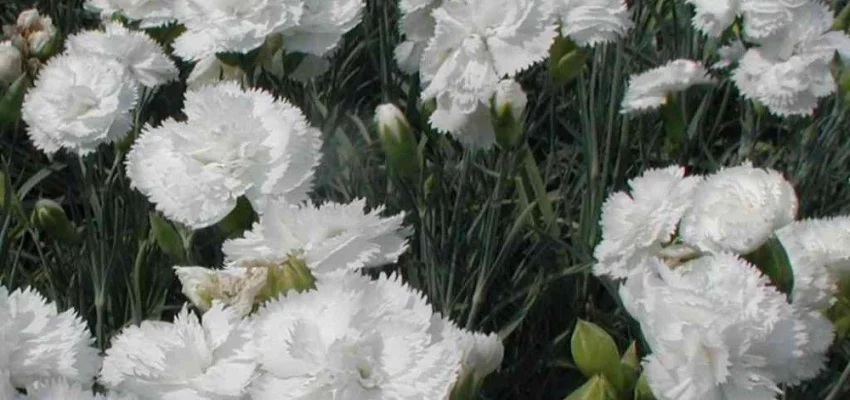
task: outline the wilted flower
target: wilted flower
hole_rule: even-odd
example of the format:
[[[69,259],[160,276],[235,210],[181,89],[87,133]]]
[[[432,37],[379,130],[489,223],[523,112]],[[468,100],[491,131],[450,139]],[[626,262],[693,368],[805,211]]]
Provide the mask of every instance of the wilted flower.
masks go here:
[[[42,57],[43,58],[51,55],[58,33],[50,17],[40,15],[37,9],[28,9],[19,14],[16,24],[3,26],[3,33],[15,43],[19,46],[21,51],[28,56]]]
[[[195,90],[204,85],[213,84],[223,81],[235,81],[245,86],[247,74],[241,68],[223,63],[215,54],[206,56],[197,61],[186,81],[189,90]]]
[[[207,0],[184,0],[176,7],[178,20],[185,25],[187,31],[174,41],[175,54],[187,60],[197,60],[215,53],[246,53],[259,47],[265,40],[267,36],[298,25],[304,11],[304,3],[299,0],[220,0],[211,2]]]
[[[411,74],[418,72],[422,55],[430,39],[434,36],[436,22],[431,12],[442,4],[442,0],[401,0],[398,6],[402,15],[399,24],[400,30],[405,39],[402,43],[398,44],[394,51],[394,57],[401,70],[406,73]]]
[[[182,291],[191,302],[202,311],[208,311],[216,300],[232,308],[235,314],[242,316],[249,314],[254,306],[267,283],[269,269],[260,267],[252,267],[238,268],[234,267],[217,270],[201,267],[175,267],[175,272],[182,285]]]
[[[336,48],[343,35],[360,23],[365,5],[364,0],[304,0],[304,10],[298,25],[288,27],[282,31],[286,52],[299,52],[311,54],[317,56],[324,56]]]
[[[250,341],[252,334],[250,322],[241,319],[230,310],[216,304],[200,319],[184,307],[172,323],[157,321],[144,321],[138,326],[127,327],[112,340],[112,346],[107,350],[99,380],[104,386],[134,394],[143,399],[194,399],[235,400],[244,398],[249,384],[254,376],[256,366]]]
[[[432,310],[422,295],[406,286],[396,277],[383,276],[376,281],[354,274],[346,274],[338,278],[318,282],[316,290],[299,293],[290,293],[264,305],[254,317],[255,337],[260,375],[252,386],[251,393],[253,399],[301,399],[330,397],[352,399],[444,399],[456,379],[461,355],[455,346],[431,333]]]
[[[14,81],[23,74],[23,61],[21,51],[9,41],[0,41],[0,88],[10,85]]]
[[[312,185],[313,170],[320,160],[321,133],[310,125],[300,110],[284,100],[275,100],[271,94],[257,90],[243,90],[233,81],[205,87],[187,92],[184,111],[188,118],[187,122],[165,121],[158,127],[145,129],[127,156],[127,172],[133,186],[149,197],[166,216],[194,228],[209,226],[221,220],[233,210],[239,197],[245,195],[257,209],[270,199],[283,198],[294,203],[304,201]]]
[[[478,148],[490,148],[494,142],[494,136],[489,116],[489,104],[501,77],[510,77],[547,57],[549,49],[556,34],[550,15],[549,2],[536,0],[447,0],[431,14],[436,20],[435,35],[430,41],[422,56],[420,75],[426,86],[422,93],[422,100],[436,99],[437,108],[430,118],[431,125],[440,131],[453,133],[456,138],[466,145]]]
[[[295,254],[304,259],[314,275],[319,278],[346,270],[350,271],[365,267],[380,266],[397,261],[398,257],[407,250],[409,232],[401,226],[405,214],[398,214],[387,218],[381,217],[383,206],[365,213],[365,200],[360,199],[348,204],[328,203],[317,207],[309,205],[294,205],[281,201],[273,201],[259,209],[260,219],[243,238],[229,240],[224,243],[223,250],[227,259],[238,264],[248,264],[261,260],[280,262]]]
[[[745,163],[740,166],[722,169],[718,172],[706,178],[695,191],[691,208],[684,216],[679,226],[679,234],[685,242],[702,250],[715,252],[728,251],[740,254],[747,254],[757,249],[769,239],[777,229],[789,224],[795,219],[798,206],[797,196],[792,186],[779,172],[768,169],[754,168],[751,163]]]
[[[132,110],[135,106],[137,98],[137,86],[125,68],[115,60],[92,56],[62,55],[51,59],[41,71],[35,85],[26,95],[22,109],[23,120],[28,124],[28,133],[35,146],[48,154],[53,154],[61,148],[84,155],[94,151],[98,145],[122,139],[130,131],[132,124]]]
[[[66,43],[67,52],[79,56],[93,55],[100,56],[117,60],[129,70],[132,77],[140,84],[149,88],[153,88],[178,78],[179,71],[176,66],[157,43],[146,34],[138,31],[131,31],[116,21],[105,25],[105,31],[85,31],[69,37]]]
[[[833,20],[832,13],[826,5],[819,2],[809,2],[803,7],[799,7],[794,14],[795,22],[779,33],[763,40],[762,46],[749,49],[740,60],[733,76],[736,85],[744,97],[761,102],[773,113],[781,116],[798,115],[811,115],[819,99],[834,93],[837,87],[830,68],[833,58],[837,52],[844,60],[850,60],[850,38],[842,32],[830,30]]]
[[[728,253],[720,253],[691,261],[672,270],[657,260],[640,275],[630,278],[620,291],[626,310],[641,323],[641,330],[652,352],[644,361],[646,377],[655,396],[662,400],[723,398],[738,399],[774,399],[779,383],[793,383],[787,371],[813,364],[810,360],[789,355],[810,354],[807,346],[813,345],[806,335],[798,335],[799,324],[806,326],[807,322],[785,299],[755,267]],[[780,347],[783,354],[773,354]]]
[[[775,232],[789,259],[793,272],[793,282],[792,301],[795,306],[812,309],[824,309],[828,307],[835,292],[837,279],[841,273],[847,272],[850,255],[850,216],[833,218],[796,221]]]
[[[140,28],[149,28],[161,26],[171,23],[175,20],[175,8],[179,0],[87,0],[85,5],[87,8],[101,11],[104,17],[109,17],[116,13],[120,13],[129,19],[140,21]]]
[[[627,91],[622,102],[621,113],[633,113],[658,108],[667,103],[669,94],[681,91],[695,85],[712,83],[713,81],[704,65],[696,61],[681,59],[672,61],[664,65],[630,77]]]
[[[95,342],[84,321],[72,310],[59,313],[55,304],[49,303],[39,294],[32,289],[16,290],[10,294],[5,287],[0,286],[0,380],[0,396],[10,388],[23,389],[39,381],[54,378],[64,378],[89,385],[101,365],[96,349],[91,346]]]
[[[560,21],[560,32],[562,36],[568,37],[580,46],[594,46],[599,43],[612,42],[625,35],[628,30],[635,24],[631,21],[627,5],[625,0],[553,0],[555,8],[554,12]]]
[[[690,206],[695,188],[700,184],[700,177],[685,177],[684,167],[672,166],[664,169],[649,169],[640,176],[629,181],[631,194],[621,191],[610,195],[603,205],[600,224],[602,232],[602,240],[596,247],[593,254],[597,262],[594,266],[594,273],[598,275],[608,275],[615,278],[624,278],[644,268],[647,258],[656,256],[664,244],[670,242],[681,218]]]

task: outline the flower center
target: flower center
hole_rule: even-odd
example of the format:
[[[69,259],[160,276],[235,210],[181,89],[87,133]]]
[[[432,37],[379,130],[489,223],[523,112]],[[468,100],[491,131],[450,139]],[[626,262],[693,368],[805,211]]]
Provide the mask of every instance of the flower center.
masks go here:
[[[96,95],[90,87],[76,85],[70,88],[67,93],[64,100],[65,106],[65,118],[72,119],[82,116],[98,106],[99,102]]]

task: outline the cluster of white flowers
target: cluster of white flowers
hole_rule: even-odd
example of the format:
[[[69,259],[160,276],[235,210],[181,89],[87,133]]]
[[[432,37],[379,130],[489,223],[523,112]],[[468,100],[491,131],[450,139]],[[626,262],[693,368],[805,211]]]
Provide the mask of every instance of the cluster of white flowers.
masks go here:
[[[757,168],[747,163],[703,177],[686,175],[682,167],[650,170],[629,182],[631,191],[613,193],[605,203],[601,220],[602,240],[595,250],[595,274],[625,280],[619,292],[627,311],[638,321],[652,353],[643,361],[647,381],[658,399],[775,399],[780,384],[795,385],[816,376],[824,366],[826,353],[833,339],[832,323],[821,314],[834,294],[837,274],[850,268],[850,218],[795,221],[799,201],[793,188],[777,171]],[[782,270],[781,257],[758,256],[765,253],[786,253],[793,280],[791,288],[778,287],[761,271]]]
[[[502,86],[520,86],[512,80],[515,75],[547,57],[551,46],[559,33],[582,46],[591,46],[623,36],[632,25],[625,2],[620,0],[592,1],[572,0],[402,0],[399,5],[402,12],[401,29],[406,38],[395,50],[396,60],[403,71],[410,73],[418,72],[423,86],[422,101],[435,101],[436,109],[430,117],[430,125],[439,131],[452,133],[461,143],[473,148],[490,148],[495,142],[495,134],[491,119],[491,100]]]
[[[123,139],[131,130],[133,122],[133,111],[137,104],[140,87],[154,88],[177,78],[178,69],[156,42],[144,33],[131,31],[117,23],[110,23],[101,31],[85,31],[68,38],[66,51],[48,61],[39,74],[34,86],[26,95],[22,109],[22,116],[28,127],[28,133],[35,146],[49,155],[62,149],[83,155],[94,152],[100,144],[113,142]]]

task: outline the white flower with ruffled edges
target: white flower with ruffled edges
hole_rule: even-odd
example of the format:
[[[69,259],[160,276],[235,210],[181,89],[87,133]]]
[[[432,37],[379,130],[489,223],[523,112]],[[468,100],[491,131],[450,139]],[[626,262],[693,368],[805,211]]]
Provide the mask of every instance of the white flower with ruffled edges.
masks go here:
[[[239,197],[245,195],[255,208],[261,208],[266,201],[280,197],[295,203],[305,200],[312,185],[314,169],[320,161],[321,131],[311,126],[299,109],[282,99],[275,100],[271,94],[258,90],[244,90],[233,81],[187,91],[184,111],[188,118],[186,122],[167,120],[158,127],[145,129],[127,156],[127,172],[133,186],[149,197],[166,216],[194,228],[209,226],[221,220],[234,208]]]
[[[622,102],[621,113],[625,114],[645,111],[658,108],[667,104],[669,94],[686,90],[692,86],[713,83],[714,81],[709,75],[708,71],[702,63],[695,61],[683,59],[679,59],[668,62],[664,65],[629,77],[629,82],[627,90]]]
[[[560,23],[560,32],[562,36],[568,37],[581,46],[594,46],[601,43],[612,42],[624,36],[634,25],[630,18],[630,14],[625,0],[553,0],[555,8],[554,12]]]
[[[422,55],[430,40],[435,34],[436,21],[432,15],[433,10],[437,8],[442,4],[442,0],[400,0],[399,5],[401,16],[399,24],[400,31],[404,36],[404,41],[397,45],[394,51],[394,57],[401,70],[406,73],[411,74],[418,72]]]
[[[346,274],[338,278],[318,282],[316,290],[299,293],[291,292],[267,303],[252,318],[256,327],[255,342],[261,376],[252,384],[251,397],[258,400],[275,399],[308,399],[328,397],[358,399],[444,399],[455,381],[461,356],[457,348],[447,340],[438,340],[430,331],[433,312],[423,295],[403,284],[398,277],[382,277],[374,281],[356,274]]]
[[[158,86],[177,79],[179,72],[173,61],[168,57],[160,46],[144,32],[132,31],[117,22],[111,22],[106,25],[104,31],[91,30],[82,32],[69,37],[66,42],[66,52],[73,54],[83,56],[90,54],[114,59],[118,61],[128,69],[135,80],[142,85],[151,88]]]
[[[157,27],[169,24],[175,21],[175,8],[179,0],[87,0],[85,4],[86,8],[100,11],[104,18],[108,18],[116,13],[120,13],[129,19],[140,21],[140,28],[150,28]]]
[[[336,48],[343,35],[355,27],[360,23],[365,5],[364,0],[304,0],[304,10],[298,25],[287,28],[282,31],[284,38],[284,44],[286,52],[300,52],[322,57],[327,55]]]
[[[33,88],[28,91],[22,107],[22,118],[28,125],[27,132],[37,148],[48,154],[57,153],[61,148],[83,155],[93,152],[100,144],[113,142],[124,138],[132,126],[132,111],[136,104],[138,91],[136,83],[124,66],[112,59],[87,55],[61,55],[50,60],[40,73]]]

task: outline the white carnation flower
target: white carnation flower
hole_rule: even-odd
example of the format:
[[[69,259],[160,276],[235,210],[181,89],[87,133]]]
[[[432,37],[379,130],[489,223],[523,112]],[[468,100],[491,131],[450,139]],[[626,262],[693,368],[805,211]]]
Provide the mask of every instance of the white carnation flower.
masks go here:
[[[187,122],[165,121],[158,127],[145,129],[127,156],[127,172],[133,186],[148,196],[166,216],[194,228],[209,226],[221,220],[235,207],[238,197],[245,195],[255,208],[261,208],[268,199],[282,198],[295,203],[305,200],[312,185],[313,170],[320,160],[321,132],[310,125],[300,110],[284,100],[275,100],[271,94],[257,90],[243,91],[236,82],[225,82],[187,92],[184,112],[189,117]]]
[[[299,24],[288,28],[282,31],[284,38],[284,45],[287,52],[300,52],[320,56],[325,56],[336,48],[343,35],[360,23],[365,5],[364,0],[304,0],[304,10]]]
[[[183,292],[195,306],[204,311],[208,311],[213,305],[214,301],[219,301],[232,308],[237,315],[242,316],[249,314],[267,283],[268,275],[268,268],[256,267],[248,267],[240,268],[234,267],[217,270],[201,267],[175,267],[175,272],[181,283]]]
[[[836,52],[846,60],[850,60],[850,38],[842,32],[830,31],[833,20],[832,14],[826,5],[818,2],[811,2],[807,6],[799,8],[795,14],[796,22],[779,33],[764,39],[761,47],[751,48],[745,53],[733,75],[733,79],[744,97],[761,102],[773,113],[781,116],[798,115],[811,115],[816,107],[818,100],[835,92],[837,85],[831,73],[831,64]]]
[[[262,260],[273,263],[283,261],[293,254],[303,257],[313,274],[319,277],[334,273],[396,262],[399,256],[407,250],[409,231],[402,226],[404,213],[382,218],[383,206],[365,213],[365,200],[361,199],[348,204],[328,203],[317,207],[309,205],[295,206],[282,201],[270,202],[266,207],[259,209],[260,219],[242,238],[227,240],[222,247],[227,259],[237,265]]]
[[[708,71],[702,63],[695,61],[683,59],[671,61],[664,65],[635,75],[630,76],[628,88],[623,100],[621,113],[633,113],[658,108],[667,103],[668,94],[681,91],[695,85],[714,83],[713,79],[709,76]]]
[[[251,396],[255,399],[306,399],[331,397],[353,399],[444,399],[455,381],[461,355],[450,342],[439,340],[430,332],[433,311],[422,295],[406,286],[396,277],[381,277],[376,282],[355,274],[346,274],[338,278],[319,282],[316,290],[299,293],[291,293],[265,304],[254,317],[260,377],[252,385]]]
[[[100,366],[100,361],[97,351],[92,345],[94,340],[85,324],[72,309],[59,314],[55,304],[49,303],[39,294],[32,289],[16,290],[10,294],[5,287],[0,287],[0,380],[0,395],[12,388],[25,388],[39,381],[54,378],[63,378],[90,385]]]
[[[402,15],[399,24],[401,32],[406,39],[394,49],[394,56],[401,70],[406,73],[411,74],[418,72],[421,58],[424,51],[435,32],[436,21],[432,15],[433,10],[442,5],[442,0],[400,0],[399,8]]]
[[[797,23],[795,16],[796,11],[801,7],[813,2],[807,0],[685,0],[694,6],[695,12],[692,22],[695,28],[710,37],[720,37],[725,30],[730,27],[738,16],[742,16],[744,23],[744,33],[748,39],[759,39],[773,34]]]
[[[116,13],[120,13],[132,20],[140,21],[141,28],[149,28],[161,26],[174,22],[175,18],[175,6],[179,0],[87,0],[85,4],[86,8],[100,10],[104,17],[108,17]]]
[[[28,91],[22,107],[22,118],[28,125],[28,133],[36,147],[48,154],[53,154],[61,148],[84,155],[95,151],[98,145],[122,139],[130,131],[132,124],[132,111],[137,101],[137,86],[127,70],[117,61],[93,56],[61,55],[51,59],[41,71],[33,88]]]
[[[555,6],[555,15],[561,20],[560,32],[562,36],[568,37],[581,46],[594,46],[600,43],[612,42],[625,35],[634,25],[630,18],[630,14],[625,0],[554,0]]]
[[[174,41],[175,54],[187,60],[196,60],[215,53],[246,53],[259,47],[265,40],[267,36],[298,25],[304,11],[304,3],[299,0],[182,0],[176,9],[179,21],[185,25],[187,31]]]
[[[495,333],[485,334],[481,332],[473,332],[460,328],[452,321],[437,314],[432,317],[431,333],[435,335],[435,340],[445,340],[455,345],[461,355],[459,376],[462,381],[466,377],[471,377],[474,381],[479,382],[498,369],[504,358],[504,346],[500,337]]]
[[[84,385],[64,379],[53,379],[40,381],[28,386],[26,395],[18,395],[15,400],[138,400],[137,396],[111,392],[107,394],[94,394],[91,388],[91,384]],[[12,399],[3,397],[3,400]]]
[[[598,275],[608,275],[615,278],[625,278],[636,271],[642,269],[647,258],[656,256],[664,244],[670,242],[676,229],[677,224],[690,205],[692,194],[700,181],[700,177],[685,177],[684,167],[672,166],[664,169],[649,169],[640,176],[629,181],[631,194],[622,191],[610,195],[603,205],[600,224],[602,232],[602,240],[594,250],[594,256],[597,262],[594,266],[594,273]]]
[[[783,317],[770,334],[765,339],[754,342],[751,351],[765,358],[766,372],[778,383],[784,383],[792,386],[816,377],[826,366],[827,353],[834,339],[833,326],[831,322],[818,311],[805,311],[795,308],[791,313],[783,312]]]
[[[777,231],[776,235],[784,247],[793,271],[793,282],[792,301],[795,306],[813,309],[824,309],[828,307],[837,288],[836,284],[839,274],[846,272],[850,255],[850,216],[833,218],[796,221]]]
[[[706,178],[695,191],[691,208],[684,216],[679,226],[679,234],[685,242],[706,251],[716,252],[727,251],[744,254],[754,251],[771,238],[775,231],[795,220],[798,206],[798,200],[793,187],[779,172],[769,169],[754,168],[750,162],[740,166],[722,169],[718,172]]]
[[[157,321],[144,321],[138,326],[127,327],[112,340],[112,346],[107,350],[100,376],[100,382],[108,388],[132,393],[143,399],[182,399],[235,400],[243,398],[255,374],[256,365],[251,344],[252,329],[249,321],[242,320],[230,310],[217,304],[204,314],[201,320],[184,307],[172,323]]]
[[[791,377],[780,375],[780,369],[794,369],[798,358],[772,353],[773,349],[785,346],[784,353],[802,354],[808,350],[789,328],[795,325],[798,314],[785,300],[785,295],[770,285],[770,281],[753,266],[731,254],[722,253],[696,259],[671,270],[657,259],[651,268],[632,278],[621,288],[620,295],[628,312],[640,322],[642,332],[652,352],[644,361],[646,376],[655,396],[661,400],[726,398],[731,400],[774,399],[778,389],[777,385]],[[793,365],[774,365],[781,360]]]
[[[158,44],[145,33],[137,31],[131,31],[116,21],[105,25],[105,31],[85,31],[69,37],[66,43],[67,53],[83,56],[88,55],[96,55],[114,59],[118,61],[128,69],[135,80],[142,85],[151,88],[158,86],[177,79],[179,72],[173,61],[169,58]]]
[[[196,90],[203,86],[217,83],[221,81],[233,81],[238,82],[243,86],[247,86],[247,75],[241,68],[223,63],[215,54],[204,57],[197,61],[186,80],[187,85],[189,90]]]
[[[511,77],[517,73],[546,58],[556,33],[550,17],[550,6],[548,2],[536,0],[447,0],[431,13],[436,21],[435,35],[430,41],[422,56],[420,74],[426,86],[422,94],[422,100],[436,99],[437,109],[430,118],[431,125],[440,131],[453,133],[463,142],[475,147],[488,148],[493,144],[491,126],[489,132],[477,133],[479,127],[487,127],[483,120],[489,121],[489,103],[502,77]],[[485,140],[463,138],[468,135],[479,136]]]

